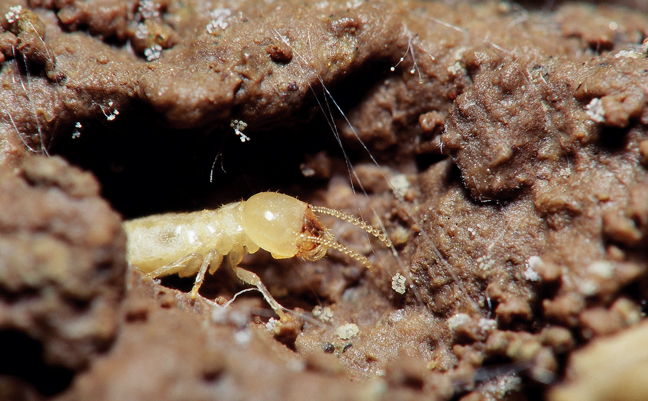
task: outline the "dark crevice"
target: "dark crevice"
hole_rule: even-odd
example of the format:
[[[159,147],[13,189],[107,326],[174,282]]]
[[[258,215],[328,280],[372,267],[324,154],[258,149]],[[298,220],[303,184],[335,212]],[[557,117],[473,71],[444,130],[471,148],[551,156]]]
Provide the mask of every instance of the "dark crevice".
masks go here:
[[[0,331],[0,375],[15,376],[30,384],[40,393],[45,396],[52,396],[60,393],[69,387],[75,371],[59,366],[50,366],[43,361],[43,351],[42,344],[19,331],[11,330]]]

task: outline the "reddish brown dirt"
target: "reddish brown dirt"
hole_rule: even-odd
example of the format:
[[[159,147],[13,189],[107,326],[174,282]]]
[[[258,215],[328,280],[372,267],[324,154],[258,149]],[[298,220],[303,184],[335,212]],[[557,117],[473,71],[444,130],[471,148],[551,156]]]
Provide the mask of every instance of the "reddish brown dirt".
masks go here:
[[[0,5],[0,334],[5,349],[29,356],[0,361],[0,398],[15,399],[418,399],[588,399],[590,366],[596,366],[600,392],[630,399],[643,390],[646,360],[632,357],[632,338],[644,336],[648,255],[648,78],[647,61],[648,11],[643,3],[630,0],[618,5],[557,2],[361,2],[243,2],[213,6],[201,1],[13,0]],[[242,294],[225,309],[202,298],[192,303],[186,293],[193,279],[166,278],[156,283],[133,268],[125,272],[124,237],[119,218],[100,194],[126,218],[161,212],[197,210],[244,198],[269,189],[364,217],[388,231],[399,256],[344,222],[321,217],[340,242],[369,257],[377,268],[368,271],[353,259],[332,251],[322,261],[276,260],[263,251],[247,256],[242,265],[258,273],[275,297],[293,312],[293,323],[274,325],[271,311],[255,293]],[[223,269],[206,280],[200,294],[222,304],[244,288]],[[630,376],[605,374],[628,359],[635,365]],[[230,126],[234,119],[247,123],[244,144]],[[405,295],[391,289],[396,273],[406,276]],[[59,155],[97,176],[83,171],[50,154]],[[617,353],[599,351],[608,341]]]
[[[0,367],[1,373],[22,376],[46,394],[64,388],[72,373],[87,368],[92,359],[99,353],[107,350],[116,336],[121,321],[118,310],[125,292],[124,288],[126,264],[124,259],[125,237],[120,225],[120,218],[99,195],[99,185],[91,174],[71,167],[60,158],[29,157],[21,168],[13,170],[2,166],[0,172],[0,318],[0,334],[3,358]],[[48,376],[59,380],[49,380]]]

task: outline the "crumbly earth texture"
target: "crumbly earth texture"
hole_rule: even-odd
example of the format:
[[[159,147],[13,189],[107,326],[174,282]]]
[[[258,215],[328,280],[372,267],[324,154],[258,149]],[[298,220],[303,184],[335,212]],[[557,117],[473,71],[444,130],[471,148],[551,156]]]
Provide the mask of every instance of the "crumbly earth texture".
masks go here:
[[[120,217],[99,194],[100,188],[92,174],[70,166],[61,158],[28,157],[20,168],[0,167],[0,325],[1,351],[0,371],[3,376],[0,387],[10,386],[9,375],[31,382],[41,393],[49,394],[59,392],[68,385],[73,373],[87,368],[93,358],[110,347],[122,320],[118,310],[125,293],[125,279],[126,263],[124,259],[125,240]]]
[[[641,399],[648,377],[645,312],[648,293],[648,9],[642,1],[578,3],[565,2],[447,1],[441,2],[303,1],[7,0],[0,4],[0,335],[0,399],[108,400],[112,399],[517,400]],[[278,301],[291,311],[292,322],[277,322],[259,295],[248,291],[224,268],[208,276],[197,301],[188,299],[193,278],[149,279],[125,262],[125,238],[116,209],[125,218],[170,211],[191,211],[235,201],[270,189],[356,215],[386,230],[395,246],[392,250],[345,222],[322,216],[337,240],[371,259],[371,270],[335,250],[319,261],[276,260],[262,250],[243,259],[244,267],[257,273]]]

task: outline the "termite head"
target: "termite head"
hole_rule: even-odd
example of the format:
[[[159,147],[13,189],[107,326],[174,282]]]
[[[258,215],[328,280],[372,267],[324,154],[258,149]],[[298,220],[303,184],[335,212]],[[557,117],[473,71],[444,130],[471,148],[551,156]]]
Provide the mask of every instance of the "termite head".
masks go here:
[[[323,225],[315,215],[309,205],[308,206],[304,215],[302,230],[299,236],[298,244],[299,252],[297,255],[307,260],[314,261],[322,258],[331,246],[327,246],[327,245],[335,242],[333,236],[328,229],[328,228]],[[317,241],[314,239],[320,239]]]
[[[308,204],[297,199],[283,194],[268,192],[263,192],[253,196],[244,203],[242,218],[245,233],[260,247],[270,252],[275,259],[299,256],[312,260],[322,258],[327,251],[319,244],[303,240],[302,234],[308,237],[322,237],[327,240],[334,240],[328,230],[316,217],[310,209]]]
[[[368,259],[343,245],[336,242],[327,227],[319,221],[314,212],[326,213],[342,219],[360,227],[379,238],[389,246],[391,244],[384,234],[356,218],[338,211],[322,207],[312,206],[295,198],[282,194],[270,192],[263,192],[253,196],[246,201],[243,206],[242,220],[243,228],[248,237],[260,247],[270,252],[275,259],[299,256],[307,260],[317,260],[323,257],[329,248],[335,249],[359,261],[369,268],[372,266]]]

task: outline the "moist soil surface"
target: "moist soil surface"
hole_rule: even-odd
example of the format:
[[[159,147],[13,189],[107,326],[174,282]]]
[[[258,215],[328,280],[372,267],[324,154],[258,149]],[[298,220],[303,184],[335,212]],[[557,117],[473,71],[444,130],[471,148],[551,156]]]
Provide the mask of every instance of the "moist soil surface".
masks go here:
[[[4,0],[0,10],[0,400],[244,399],[275,400],[638,400],[648,393],[646,298],[648,290],[648,9],[643,1],[574,3],[568,2],[446,1],[442,2],[310,1],[93,0]],[[244,258],[241,266],[256,273],[291,317],[280,322],[260,295],[238,280],[227,265],[207,277],[196,300],[189,297],[194,277],[149,278],[126,260],[126,236],[121,221],[159,213],[195,211],[245,199],[261,191],[276,191],[360,217],[389,234],[392,249],[343,220],[320,216],[337,240],[372,261],[369,270],[351,256],[332,250],[322,260],[275,259],[263,249]]]

